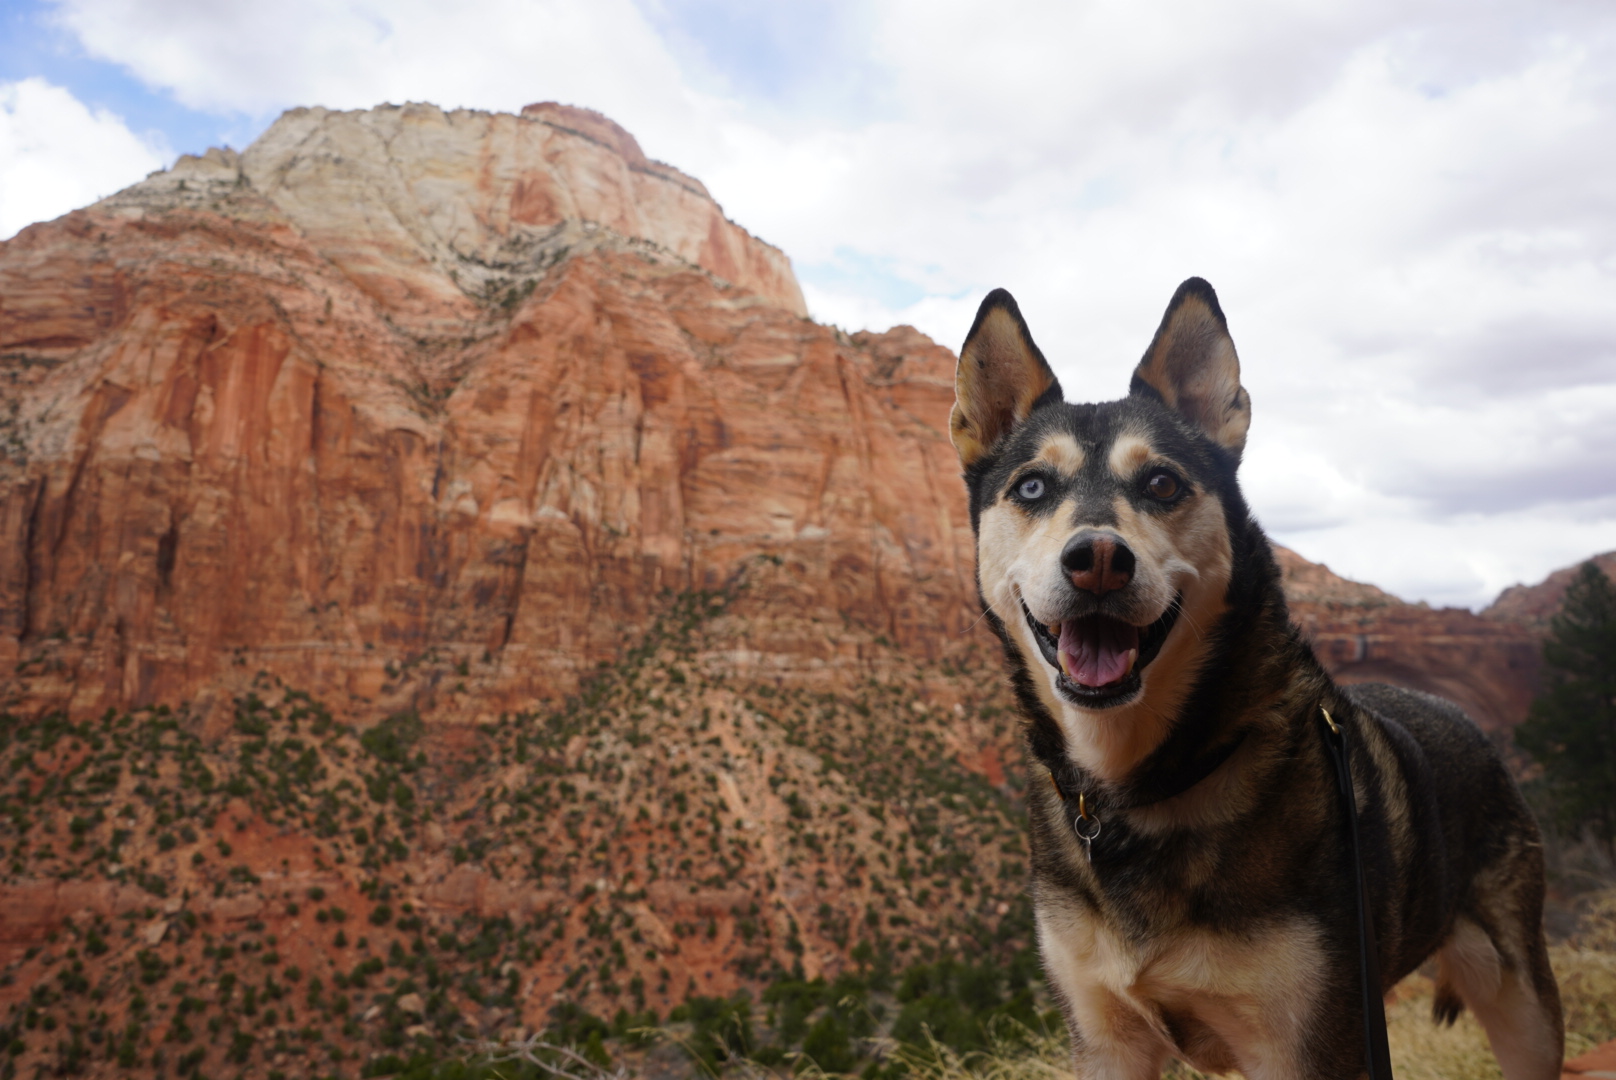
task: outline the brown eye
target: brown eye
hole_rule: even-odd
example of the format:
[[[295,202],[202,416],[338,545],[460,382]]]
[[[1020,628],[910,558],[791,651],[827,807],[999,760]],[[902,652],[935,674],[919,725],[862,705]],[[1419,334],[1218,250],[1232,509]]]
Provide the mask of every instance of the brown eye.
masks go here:
[[[1147,493],[1156,499],[1165,500],[1170,499],[1178,493],[1180,489],[1179,482],[1171,474],[1164,472],[1159,472],[1151,476],[1146,485]]]

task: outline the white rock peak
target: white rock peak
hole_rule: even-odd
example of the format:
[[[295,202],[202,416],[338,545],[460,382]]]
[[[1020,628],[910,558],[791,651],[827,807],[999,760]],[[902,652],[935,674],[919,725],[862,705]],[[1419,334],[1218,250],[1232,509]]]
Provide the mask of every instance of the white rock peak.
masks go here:
[[[465,318],[473,306],[521,292],[568,253],[605,244],[631,244],[653,257],[676,258],[801,315],[807,310],[787,256],[729,220],[701,183],[672,167],[646,158],[632,135],[598,112],[552,103],[529,105],[518,115],[411,104],[344,112],[315,107],[287,111],[243,153],[217,148],[191,156],[100,203],[103,208],[141,214],[183,207],[210,209],[240,218],[283,219],[385,307],[449,319]]]

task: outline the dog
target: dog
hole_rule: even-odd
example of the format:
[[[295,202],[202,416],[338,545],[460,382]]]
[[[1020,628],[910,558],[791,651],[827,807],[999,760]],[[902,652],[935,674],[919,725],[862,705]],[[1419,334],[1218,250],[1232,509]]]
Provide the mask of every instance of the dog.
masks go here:
[[[1290,620],[1272,547],[1246,505],[1236,478],[1252,412],[1235,347],[1213,288],[1194,277],[1180,285],[1120,401],[1069,404],[1010,294],[998,289],[984,299],[959,356],[950,432],[966,479],[984,615],[1002,642],[1029,749],[1030,882],[1046,982],[1065,1015],[1080,1078],[1156,1078],[1173,1056],[1207,1072],[1237,1071],[1254,1080],[1357,1078],[1366,1072],[1364,992],[1358,933],[1356,866],[1321,716],[1345,731],[1383,993],[1434,957],[1434,1021],[1451,1023],[1466,1006],[1479,1018],[1507,1080],[1557,1080],[1563,1053],[1563,1020],[1542,926],[1544,867],[1539,831],[1510,774],[1476,724],[1444,699],[1382,685],[1336,686]]]

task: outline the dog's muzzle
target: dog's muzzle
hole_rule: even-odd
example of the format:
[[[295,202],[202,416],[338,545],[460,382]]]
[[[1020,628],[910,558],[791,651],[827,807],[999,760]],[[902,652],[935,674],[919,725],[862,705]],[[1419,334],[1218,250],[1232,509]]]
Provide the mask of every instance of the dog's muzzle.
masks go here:
[[[1022,601],[1024,615],[1045,661],[1059,672],[1056,682],[1058,690],[1073,703],[1088,708],[1105,708],[1125,702],[1142,687],[1142,670],[1155,659],[1182,610],[1182,594],[1176,595],[1161,617],[1143,628],[1109,616],[1096,613],[1065,621],[1052,628],[1038,621]]]

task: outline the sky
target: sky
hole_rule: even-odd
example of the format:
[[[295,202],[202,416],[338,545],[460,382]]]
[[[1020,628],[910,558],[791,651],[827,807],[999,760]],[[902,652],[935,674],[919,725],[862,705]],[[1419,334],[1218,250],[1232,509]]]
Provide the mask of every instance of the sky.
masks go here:
[[[956,350],[985,292],[1009,287],[1072,401],[1118,398],[1179,280],[1199,274],[1216,286],[1238,347],[1255,414],[1241,477],[1254,512],[1273,538],[1345,575],[1433,605],[1485,606],[1501,589],[1616,546],[1616,5],[1598,0],[1236,0],[1218,4],[1121,0],[1043,2],[643,0],[347,0],[0,0],[0,238],[95,200],[210,144],[244,147],[289,106],[362,107],[410,100],[509,111],[546,99],[598,109],[625,125],[650,154],[702,179],[732,218],[790,255],[815,318],[853,330],[911,323]]]

